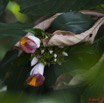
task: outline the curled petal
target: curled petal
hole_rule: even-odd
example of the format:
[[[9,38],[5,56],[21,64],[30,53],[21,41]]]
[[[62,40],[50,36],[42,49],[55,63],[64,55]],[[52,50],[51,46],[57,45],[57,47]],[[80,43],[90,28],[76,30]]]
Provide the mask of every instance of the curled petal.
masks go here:
[[[31,62],[31,66],[35,65],[38,61],[38,58],[34,57]]]
[[[40,43],[40,41],[37,37],[33,36],[27,36],[23,37],[19,43],[20,47],[24,52],[29,53],[34,53],[35,52],[38,47],[39,49]]]
[[[42,85],[45,79],[46,78],[42,75],[40,74],[36,74],[32,76],[30,76],[27,80],[27,84],[34,87],[37,87]]]
[[[43,63],[39,63],[37,64],[33,67],[33,68],[30,73],[30,76],[35,74],[39,74],[43,75],[44,71],[44,64]]]
[[[36,43],[38,49],[40,46],[40,39],[36,38],[38,37],[32,36],[27,36],[28,38]]]

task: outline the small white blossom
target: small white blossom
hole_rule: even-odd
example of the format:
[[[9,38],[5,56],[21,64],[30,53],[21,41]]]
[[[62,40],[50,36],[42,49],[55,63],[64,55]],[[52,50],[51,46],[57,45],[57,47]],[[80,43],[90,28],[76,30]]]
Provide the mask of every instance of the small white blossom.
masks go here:
[[[51,54],[54,52],[51,50],[48,52]]]
[[[44,50],[45,49],[41,50],[41,54],[42,54],[46,51]]]
[[[68,56],[68,53],[63,51],[62,54],[64,56]]]
[[[55,59],[57,56],[57,54],[54,54]]]
[[[55,58],[54,61],[55,62],[58,60]]]

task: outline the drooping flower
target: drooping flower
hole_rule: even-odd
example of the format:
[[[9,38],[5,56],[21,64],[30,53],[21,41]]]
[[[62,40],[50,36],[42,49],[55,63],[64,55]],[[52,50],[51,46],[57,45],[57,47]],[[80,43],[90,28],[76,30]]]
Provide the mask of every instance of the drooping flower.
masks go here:
[[[31,86],[37,87],[42,85],[45,79],[44,75],[43,77],[44,69],[44,64],[43,63],[39,63],[35,65],[31,71],[30,74],[29,78],[27,80],[27,84]]]
[[[34,36],[26,36],[24,37],[20,40],[19,45],[22,50],[27,53],[33,53],[37,50],[36,49],[40,47],[40,39]]]

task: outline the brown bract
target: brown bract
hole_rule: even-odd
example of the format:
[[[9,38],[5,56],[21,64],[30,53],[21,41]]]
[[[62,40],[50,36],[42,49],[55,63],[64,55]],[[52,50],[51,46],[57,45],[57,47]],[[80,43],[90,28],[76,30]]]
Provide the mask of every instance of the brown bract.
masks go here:
[[[99,29],[104,22],[104,17],[101,17],[90,29],[80,34],[77,34],[70,32],[60,30],[56,30],[51,36],[45,39],[43,39],[43,42],[44,46],[62,46],[60,45],[65,46],[69,46],[74,45],[81,42],[88,42],[93,43],[94,40]]]

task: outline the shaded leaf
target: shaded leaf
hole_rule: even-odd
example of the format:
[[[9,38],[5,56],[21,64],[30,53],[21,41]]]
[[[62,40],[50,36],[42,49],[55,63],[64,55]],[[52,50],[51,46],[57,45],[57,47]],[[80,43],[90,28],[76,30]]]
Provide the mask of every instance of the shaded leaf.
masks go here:
[[[14,23],[8,24],[4,23],[0,23],[0,39],[1,37],[10,36],[19,36],[17,37],[21,36],[19,37],[25,36],[23,35],[27,32],[23,31],[25,30],[33,27],[33,24],[29,24],[23,23],[25,24],[21,23]]]
[[[12,51],[8,51],[3,59],[0,63],[0,78],[4,78],[5,75],[7,71],[11,68],[12,64],[12,63],[16,58],[18,54],[18,51],[16,50],[10,50]]]
[[[10,0],[0,0],[0,15],[3,13],[9,1]]]
[[[61,30],[68,31],[75,33],[78,33],[76,34],[84,32],[86,30],[87,30],[93,25],[94,21],[90,16],[82,14],[83,13],[72,11],[74,12],[70,12],[64,13],[60,15],[52,22],[48,31],[52,33],[53,32],[57,30]]]
[[[104,53],[101,58],[96,65],[87,72],[86,76],[86,80],[90,81],[87,83],[89,83],[82,95],[82,99],[81,97],[82,102],[86,103],[90,103],[89,98],[96,98],[97,100],[97,102],[102,103],[103,103],[104,90],[103,86],[104,88],[104,78],[103,80],[104,76],[104,69],[103,71],[104,63]]]
[[[11,36],[13,37],[8,36],[10,37],[7,36],[2,38],[1,36],[0,41],[0,62],[8,50],[10,50],[14,45],[20,38],[20,37]]]
[[[36,28],[44,30],[48,29],[53,21],[60,15],[62,14],[60,13],[56,13],[58,14],[54,15],[51,17],[41,22],[35,26],[33,27]]]
[[[32,0],[31,1],[29,0],[18,0],[21,6],[21,12],[31,15],[36,15],[36,16],[38,15],[39,16],[52,14],[60,12],[67,12],[71,10],[77,10],[86,9],[90,9],[97,6],[98,5],[102,3],[104,3],[104,1],[102,0],[97,1],[95,0],[85,0],[84,2],[81,0],[63,0],[65,1],[61,0],[60,1],[58,0],[34,0],[36,1]]]
[[[56,79],[55,85],[53,86],[54,90],[64,89],[69,87],[68,84],[72,78],[73,77],[69,74],[71,73],[65,73],[61,75]]]
[[[19,91],[27,89],[26,88],[26,80],[28,76],[31,69],[30,62],[29,58],[30,60],[30,54],[23,53],[13,61],[12,64],[11,68],[7,71],[8,75],[8,77],[6,79],[6,83],[8,87],[8,91],[14,91],[19,90]]]

